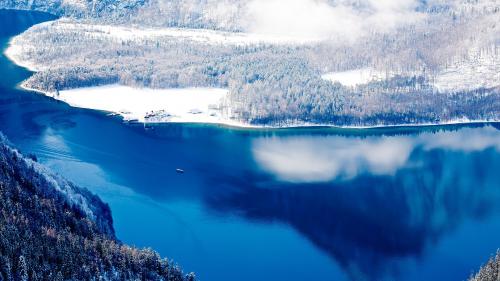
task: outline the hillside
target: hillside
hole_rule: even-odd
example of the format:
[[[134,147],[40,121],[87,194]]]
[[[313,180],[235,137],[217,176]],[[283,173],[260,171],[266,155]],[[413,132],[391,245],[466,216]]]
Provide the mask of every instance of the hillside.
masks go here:
[[[4,136],[0,137],[0,280],[115,280],[170,280],[175,281],[194,280],[194,275],[184,276],[179,268],[165,259],[161,259],[157,253],[151,250],[142,250],[127,246],[116,240],[112,223],[111,212],[107,204],[103,203],[98,197],[52,173],[31,159],[25,158],[18,152],[7,145]]]
[[[500,252],[497,252],[496,256],[491,258],[490,259],[485,265],[481,267],[480,271],[470,278],[469,281],[496,281],[500,279]]]

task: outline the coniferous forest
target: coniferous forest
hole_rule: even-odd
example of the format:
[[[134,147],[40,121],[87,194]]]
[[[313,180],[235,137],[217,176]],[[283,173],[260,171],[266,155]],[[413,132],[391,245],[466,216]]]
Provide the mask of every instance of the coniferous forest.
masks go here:
[[[115,238],[110,208],[96,196],[87,191],[72,184],[47,170],[35,161],[35,157],[26,158],[6,144],[3,136],[0,143],[0,280],[10,281],[43,280],[165,280],[174,281],[195,280],[194,274],[184,275],[178,266],[159,256],[155,251],[148,249],[139,249],[125,245]]]

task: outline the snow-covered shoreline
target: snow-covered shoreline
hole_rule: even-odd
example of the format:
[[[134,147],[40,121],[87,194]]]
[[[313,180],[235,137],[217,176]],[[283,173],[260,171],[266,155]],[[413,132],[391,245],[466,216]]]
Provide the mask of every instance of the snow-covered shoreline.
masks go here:
[[[224,105],[228,90],[217,88],[198,88],[164,89],[135,88],[121,85],[110,85],[64,90],[57,93],[51,93],[29,88],[21,84],[22,89],[37,92],[64,102],[73,107],[90,109],[108,112],[114,115],[121,115],[125,121],[133,121],[143,123],[193,123],[216,124],[225,124],[231,126],[245,127],[246,125],[226,117]]]
[[[228,90],[217,88],[195,88],[173,89],[141,89],[118,85],[99,86],[61,91],[57,94],[27,87],[20,83],[19,88],[28,91],[33,91],[66,103],[72,107],[96,110],[111,113],[108,115],[117,115],[122,117],[125,122],[135,122],[147,124],[175,123],[208,124],[221,125],[229,127],[255,129],[266,127],[253,125],[229,118],[223,113],[224,101]],[[194,98],[199,99],[194,102],[186,102]],[[151,99],[152,95],[158,98]],[[103,99],[105,95],[109,96]],[[146,101],[142,98],[146,97]]]
[[[360,126],[339,126],[326,123],[322,124],[291,122],[285,125],[256,125],[243,122],[227,117],[222,114],[221,109],[209,109],[210,105],[216,105],[206,101],[215,101],[219,98],[223,99],[227,93],[226,89],[206,88],[168,89],[159,90],[149,89],[138,89],[117,85],[102,86],[61,91],[58,97],[55,93],[51,93],[29,88],[21,84],[20,88],[29,91],[34,91],[64,102],[74,107],[83,108],[108,112],[122,117],[126,121],[134,121],[146,124],[177,123],[206,124],[220,125],[232,128],[251,129],[277,129],[322,128],[363,130],[370,129],[424,127],[428,127],[452,125],[462,125],[500,122],[500,120],[480,120],[460,119],[437,123],[399,124],[390,125],[384,124],[380,125]],[[126,108],[114,110],[110,107],[103,107],[101,95],[103,91],[112,90],[116,96],[121,89],[128,89],[133,92],[132,96],[147,92],[161,94],[173,94],[178,96],[174,98],[173,107],[177,107],[170,116],[164,116],[160,119],[150,118],[146,120],[140,113],[156,112],[152,107],[133,112]],[[197,95],[204,95],[211,96],[196,105],[206,107],[208,110],[193,107],[194,104],[185,104],[186,99],[178,97],[184,94],[188,95],[187,100]],[[93,95],[93,97],[83,103],[88,103],[98,102],[92,106],[82,104],[80,98]],[[165,103],[155,103],[155,107],[165,105]],[[191,109],[198,109],[203,112],[190,112]],[[68,97],[75,93],[79,94],[76,98]],[[206,111],[216,113],[213,117]],[[94,93],[89,95],[89,90]],[[163,113],[169,113],[166,109]],[[179,112],[183,114],[173,115]],[[219,105],[224,106],[222,101]],[[116,102],[120,99],[114,99]],[[116,109],[116,103],[113,103]]]
[[[21,47],[15,44],[14,43],[15,37],[11,38],[13,39],[10,39],[7,47],[4,51],[3,53],[7,59],[8,58],[11,61],[16,65],[20,67],[24,68],[32,72],[36,72],[40,71],[40,69],[35,63],[31,62],[21,59],[19,55],[22,53]]]

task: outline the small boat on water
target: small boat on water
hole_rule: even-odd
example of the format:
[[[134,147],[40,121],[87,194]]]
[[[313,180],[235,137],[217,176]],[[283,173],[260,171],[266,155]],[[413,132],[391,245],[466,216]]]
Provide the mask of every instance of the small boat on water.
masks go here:
[[[123,122],[127,124],[138,123],[139,123],[139,120],[137,119],[124,119]]]
[[[184,174],[186,172],[182,169],[176,169],[176,172],[180,174]]]

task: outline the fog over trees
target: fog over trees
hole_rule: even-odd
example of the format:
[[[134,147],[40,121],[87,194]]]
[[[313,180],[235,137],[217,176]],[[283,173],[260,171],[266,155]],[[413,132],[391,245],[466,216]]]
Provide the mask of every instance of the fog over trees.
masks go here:
[[[53,6],[38,4],[37,8],[72,16],[52,23],[35,26],[14,40],[13,44],[22,51],[17,56],[41,69],[25,83],[28,87],[44,91],[51,91],[117,83],[137,87],[163,88],[196,87],[226,87],[231,91],[224,105],[227,116],[247,123],[273,125],[305,124],[362,125],[377,125],[431,123],[465,120],[499,120],[500,114],[500,45],[499,5],[496,0],[438,1],[419,2],[402,15],[394,14],[396,18],[411,17],[417,18],[388,30],[377,28],[366,30],[366,24],[379,25],[377,6],[370,6],[370,1],[326,1],[334,13],[339,6],[348,7],[353,16],[364,15],[373,20],[361,23],[362,32],[355,38],[348,38],[341,34],[324,40],[283,44],[264,40],[260,43],[240,43],[208,42],[181,35],[150,33],[166,27],[201,28],[221,31],[219,35],[231,38],[235,33],[226,32],[253,30],[248,26],[246,4],[258,5],[260,1],[194,1],[131,0],[115,5],[102,1],[75,1],[71,7],[80,7],[77,12],[68,8],[68,2],[54,2]],[[322,79],[322,74],[369,68],[375,75],[364,84],[355,86],[344,85]],[[136,36],[124,36],[123,31],[130,27]]]

